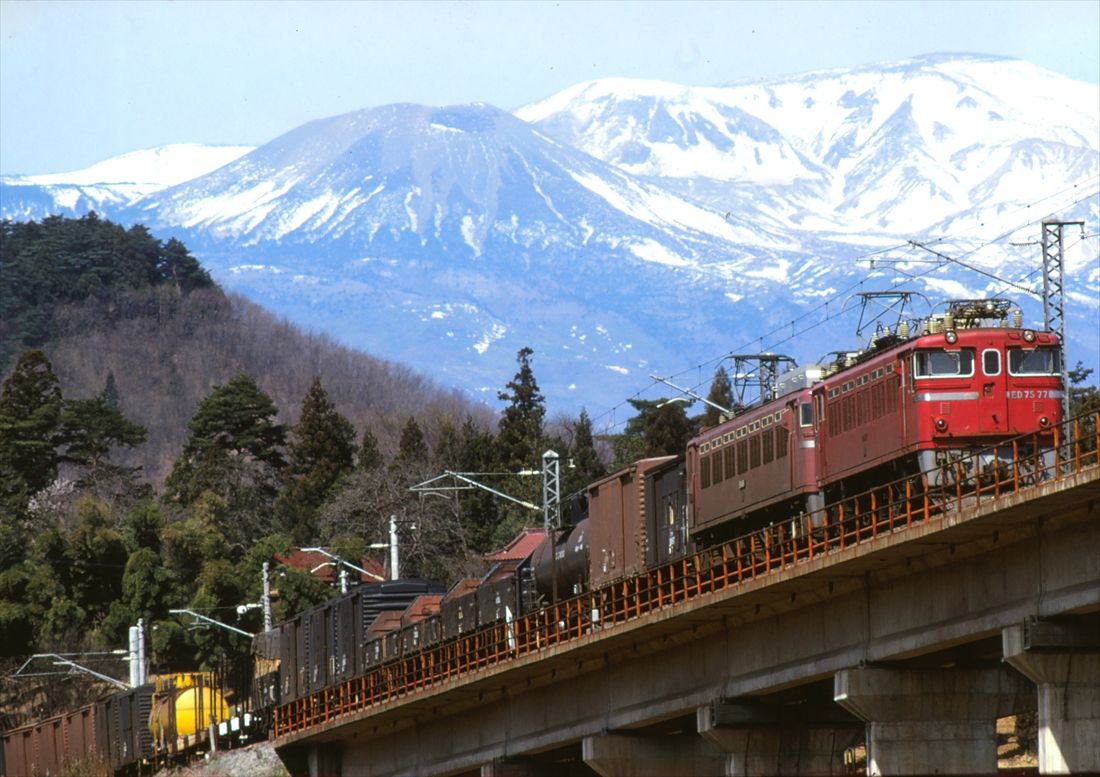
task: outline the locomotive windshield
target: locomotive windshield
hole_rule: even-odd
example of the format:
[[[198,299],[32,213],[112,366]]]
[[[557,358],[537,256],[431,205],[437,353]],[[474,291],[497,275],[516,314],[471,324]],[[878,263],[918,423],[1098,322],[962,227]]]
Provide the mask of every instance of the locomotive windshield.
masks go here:
[[[1016,347],[1007,349],[1009,374],[1017,376],[1028,375],[1061,375],[1060,355],[1057,348],[1047,347],[1041,347],[1030,350]]]
[[[914,377],[937,377],[970,376],[974,371],[974,349],[965,349],[950,352],[941,349],[917,351],[914,355]]]

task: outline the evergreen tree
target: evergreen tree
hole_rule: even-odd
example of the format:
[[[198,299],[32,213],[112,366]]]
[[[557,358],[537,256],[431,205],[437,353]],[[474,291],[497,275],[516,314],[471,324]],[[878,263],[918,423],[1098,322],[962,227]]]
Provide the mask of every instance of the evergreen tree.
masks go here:
[[[189,425],[190,435],[166,482],[166,496],[184,506],[191,505],[206,490],[224,500],[233,519],[233,538],[242,540],[269,532],[272,506],[278,487],[280,470],[285,464],[282,452],[286,437],[285,427],[274,420],[277,410],[273,401],[257,387],[252,378],[242,374],[223,386],[217,386],[199,405]]]
[[[606,470],[595,448],[591,422],[586,409],[582,408],[578,421],[573,426],[573,441],[569,451],[572,466],[563,471],[563,498],[568,494],[573,494],[583,489],[589,484],[601,478],[606,474]]]
[[[369,428],[365,428],[363,434],[361,444],[359,448],[356,460],[356,466],[360,469],[368,470],[380,468],[384,462],[381,452],[380,452],[377,439]]]
[[[57,474],[58,457],[56,451],[57,435],[63,402],[58,380],[47,357],[39,350],[28,350],[21,355],[12,373],[4,383],[0,401],[0,502],[6,503],[13,509],[22,509],[29,497],[53,481]]]
[[[112,527],[113,521],[108,505],[91,499],[83,499],[77,504],[78,525],[66,539],[65,554],[71,576],[71,598],[93,622],[106,614],[112,602],[121,597],[123,572],[129,555],[122,534]]]
[[[498,398],[508,403],[502,413],[493,447],[496,453],[496,468],[507,473],[517,473],[522,470],[542,468],[542,455],[549,444],[544,435],[545,401],[539,390],[530,362],[533,350],[525,347],[517,353],[518,370],[504,391],[498,393]],[[541,521],[534,512],[515,503],[497,501],[497,522],[489,534],[490,549],[499,548],[512,539],[521,528]],[[496,488],[514,498],[537,504],[541,499],[539,482],[533,477],[508,476],[494,482]]]
[[[504,409],[500,420],[495,444],[498,452],[498,463],[504,470],[518,470],[535,466],[542,454],[543,424],[545,413],[545,400],[539,389],[530,364],[533,349],[525,347],[517,353],[518,370],[514,378],[506,385],[507,391],[498,392],[498,399],[509,403]]]
[[[497,500],[486,491],[476,490],[463,493],[459,502],[459,518],[468,547],[473,551],[483,553],[493,550],[493,530],[500,520],[500,509]],[[495,439],[492,433],[478,425],[472,417],[467,416],[459,432],[459,457],[455,471],[476,472],[491,470],[495,465]]]
[[[461,441],[457,430],[450,421],[445,421],[440,427],[432,457],[436,468],[441,471],[447,470],[454,471],[460,471],[460,463],[462,459]]]
[[[145,441],[147,432],[145,428],[128,420],[116,406],[112,407],[105,395],[101,394],[92,400],[66,400],[60,417],[59,442],[66,448],[60,460],[94,469],[107,461],[112,447],[133,447]]]
[[[115,409],[119,409],[119,404],[120,400],[116,380],[113,372],[109,369],[104,388],[100,395],[104,403],[108,408]]]
[[[161,546],[161,540],[160,533],[164,525],[164,521],[157,504],[150,498],[135,505],[127,514],[123,529],[124,538],[127,546],[132,552],[142,548],[148,548],[159,554]]]
[[[731,410],[733,409],[734,401],[732,390],[727,371],[720,365],[716,370],[707,398],[709,402]],[[722,422],[722,414],[714,407],[707,404],[702,423],[706,428],[716,426]]]
[[[646,431],[656,417],[660,405],[668,400],[663,399],[651,400],[629,399],[629,403],[635,408],[638,414],[628,420],[624,427],[623,432],[614,438],[613,443],[615,458],[612,469],[617,470],[630,464],[646,455]]]
[[[212,281],[209,275],[190,254],[184,244],[172,237],[164,246],[160,253],[158,267],[158,272],[160,279],[173,284],[177,291],[184,293],[200,288],[212,285]]]
[[[669,402],[658,407],[645,433],[645,457],[652,457],[670,455],[682,455],[693,432],[693,428],[684,411],[682,404]]]
[[[338,413],[326,393],[319,378],[315,378],[304,399],[299,422],[292,430],[287,466],[283,474],[283,485],[276,504],[276,511],[281,525],[299,544],[316,540],[316,512],[340,476],[353,468],[355,430],[349,420]]]
[[[414,418],[410,417],[402,429],[398,452],[391,465],[391,469],[407,472],[413,478],[428,461],[429,451],[421,428]]]
[[[1070,382],[1068,388],[1069,417],[1078,419],[1076,425],[1082,452],[1094,451],[1097,444],[1097,415],[1100,411],[1100,389],[1095,385],[1085,385],[1093,370],[1085,367],[1079,360],[1074,368],[1066,372]],[[1066,433],[1072,433],[1071,429]]]

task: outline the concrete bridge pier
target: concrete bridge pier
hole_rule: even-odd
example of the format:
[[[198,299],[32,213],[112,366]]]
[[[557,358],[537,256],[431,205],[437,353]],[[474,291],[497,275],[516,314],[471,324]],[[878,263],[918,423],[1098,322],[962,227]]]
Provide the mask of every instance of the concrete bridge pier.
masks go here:
[[[997,774],[996,719],[1034,707],[1035,692],[1023,676],[1007,667],[988,669],[896,669],[859,667],[839,671],[834,677],[834,697],[837,702],[867,722],[867,774],[887,776],[929,774],[956,775]]]
[[[724,774],[725,756],[718,748],[701,737],[690,734],[650,735],[608,734],[584,737],[582,744],[583,761],[601,777],[710,777]]]
[[[328,742],[279,748],[278,754],[291,777],[342,777],[342,748],[338,742]]]
[[[697,724],[699,733],[717,745],[727,756],[726,777],[740,777],[744,775],[793,775],[811,777],[846,774],[845,751],[863,738],[863,722],[835,704],[766,705],[754,700],[721,700],[697,709]]]
[[[1002,643],[1005,660],[1038,686],[1038,753],[1040,774],[1100,773],[1100,622],[1094,617],[1043,621],[1031,620],[1002,630]]]

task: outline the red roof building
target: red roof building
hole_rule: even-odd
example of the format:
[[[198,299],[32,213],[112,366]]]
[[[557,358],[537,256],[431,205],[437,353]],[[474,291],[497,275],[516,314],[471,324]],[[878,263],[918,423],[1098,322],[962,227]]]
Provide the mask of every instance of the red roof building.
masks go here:
[[[276,554],[275,560],[285,565],[308,573],[326,583],[335,585],[339,579],[338,563],[331,557],[318,552],[296,549],[286,556]],[[371,575],[357,573],[349,567],[345,567],[349,574],[349,583],[359,582],[366,583],[377,582],[388,579],[387,570],[379,563],[370,557],[363,557],[357,562],[351,562],[371,573]]]

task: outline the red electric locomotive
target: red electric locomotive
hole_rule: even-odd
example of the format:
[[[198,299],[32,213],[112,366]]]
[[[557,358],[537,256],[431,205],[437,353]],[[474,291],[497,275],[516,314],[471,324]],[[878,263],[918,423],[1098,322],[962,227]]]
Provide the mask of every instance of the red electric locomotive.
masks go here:
[[[998,443],[1031,433],[1038,450],[1022,452],[1043,455],[1048,468],[1054,441],[1052,429],[1061,422],[1063,389],[1059,342],[1055,334],[1021,328],[1018,310],[1010,328],[1008,303],[1001,300],[952,301],[945,316],[927,321],[921,335],[910,339],[904,326],[868,351],[847,355],[838,364],[788,373],[779,380],[777,397],[697,435],[687,448],[690,497],[689,525],[692,536],[702,545],[790,518],[790,535],[806,529],[806,517],[818,516],[823,505],[879,484],[925,473],[929,487],[945,486],[959,474],[968,479],[1011,458],[1011,451],[996,451]],[[992,449],[978,460],[969,456],[978,449]]]
[[[960,473],[967,479],[982,473],[970,471],[957,473],[956,462],[983,470],[1011,457],[1011,451],[986,453],[982,459],[971,458],[972,453],[1033,432],[1039,449],[1053,450],[1053,427],[1061,422],[1063,390],[1059,344],[1055,334],[1020,328],[1018,311],[1014,327],[1007,327],[1007,302],[993,301],[954,301],[943,318],[930,321],[921,335],[871,352],[853,366],[830,375],[813,387],[814,425],[818,435],[817,462],[819,481],[827,501],[910,475],[926,472],[930,486],[944,485]]]

